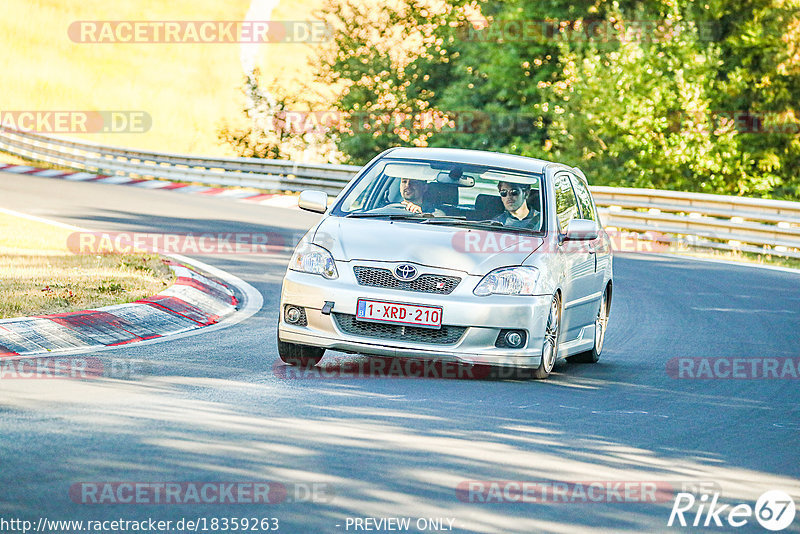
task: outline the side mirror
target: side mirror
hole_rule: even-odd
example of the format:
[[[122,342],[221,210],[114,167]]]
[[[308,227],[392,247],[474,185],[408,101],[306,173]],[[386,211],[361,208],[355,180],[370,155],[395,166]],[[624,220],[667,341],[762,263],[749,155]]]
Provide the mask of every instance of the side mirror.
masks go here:
[[[325,192],[314,190],[307,190],[302,191],[298,199],[298,205],[301,209],[317,213],[324,213],[327,209],[328,196]]]
[[[581,219],[573,219],[568,225],[565,240],[578,241],[590,241],[598,238],[599,232],[598,224],[594,221]]]

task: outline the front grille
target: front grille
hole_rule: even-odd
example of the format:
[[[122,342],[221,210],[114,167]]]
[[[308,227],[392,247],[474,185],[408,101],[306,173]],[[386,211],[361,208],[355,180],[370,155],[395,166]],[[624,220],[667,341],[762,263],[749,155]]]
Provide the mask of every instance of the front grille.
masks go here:
[[[387,269],[358,266],[353,268],[358,282],[360,285],[426,293],[446,294],[450,294],[461,281],[461,277],[429,274],[424,274],[412,281],[408,282],[399,280],[394,277],[391,271]]]
[[[454,344],[459,340],[465,331],[466,327],[449,326],[443,325],[439,330],[409,326],[357,321],[354,315],[337,313],[333,313],[334,320],[339,328],[345,333],[355,335],[377,338],[443,345]]]

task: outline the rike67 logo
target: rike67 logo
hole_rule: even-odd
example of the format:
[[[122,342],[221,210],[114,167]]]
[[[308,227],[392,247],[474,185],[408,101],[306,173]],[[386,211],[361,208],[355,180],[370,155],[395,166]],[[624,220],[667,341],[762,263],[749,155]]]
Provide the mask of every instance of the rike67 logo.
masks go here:
[[[772,490],[766,492],[759,497],[754,508],[744,503],[735,505],[718,503],[720,493],[703,494],[698,498],[690,493],[678,493],[675,498],[670,516],[667,525],[685,527],[741,527],[747,525],[754,516],[757,522],[764,528],[771,531],[780,531],[785,529],[793,523],[796,512],[794,500],[786,492],[779,490]]]

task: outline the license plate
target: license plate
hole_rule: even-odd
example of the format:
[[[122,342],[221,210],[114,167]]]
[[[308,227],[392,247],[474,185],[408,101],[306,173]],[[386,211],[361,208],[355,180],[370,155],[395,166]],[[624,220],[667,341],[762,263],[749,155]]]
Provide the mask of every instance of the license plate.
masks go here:
[[[386,323],[415,326],[424,328],[439,329],[441,325],[442,307],[414,305],[363,299],[358,299],[356,319],[361,321]]]

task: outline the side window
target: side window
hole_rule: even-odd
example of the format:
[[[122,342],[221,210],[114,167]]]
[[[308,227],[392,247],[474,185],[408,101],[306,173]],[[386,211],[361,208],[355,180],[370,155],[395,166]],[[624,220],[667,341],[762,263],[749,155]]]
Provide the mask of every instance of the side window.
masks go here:
[[[579,211],[577,201],[570,182],[569,176],[565,173],[556,174],[555,181],[556,211],[561,231],[565,232],[568,224],[571,220],[579,217]]]
[[[590,192],[582,180],[578,177],[572,176],[572,182],[582,214],[580,218],[597,221],[597,217],[595,211]]]
[[[368,203],[369,197],[375,193],[376,184],[380,184],[380,181],[376,181],[372,176],[362,176],[353,188],[348,194],[345,200],[341,205],[341,209],[346,212],[350,212],[363,209]]]

